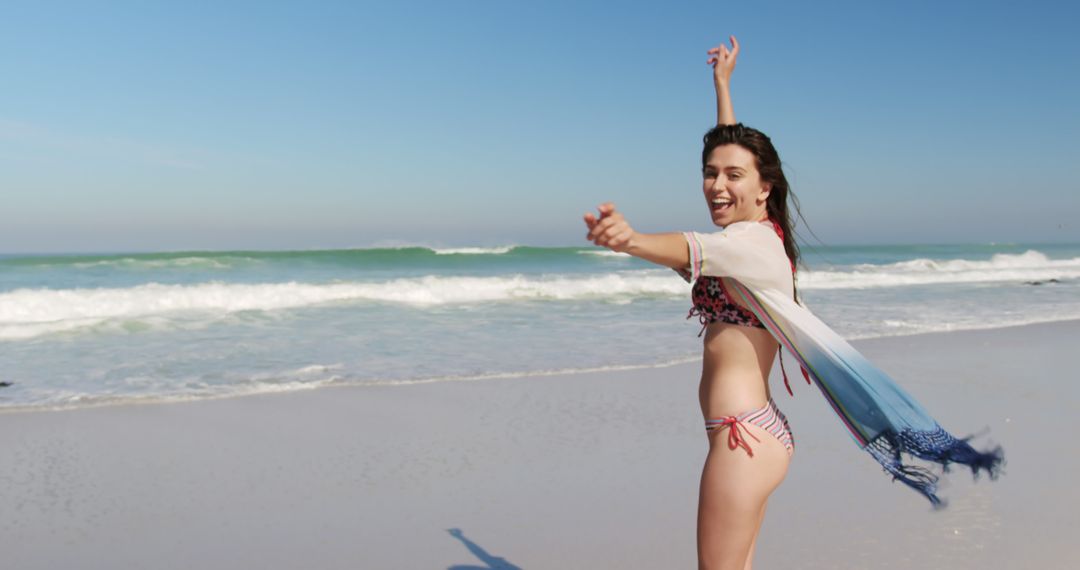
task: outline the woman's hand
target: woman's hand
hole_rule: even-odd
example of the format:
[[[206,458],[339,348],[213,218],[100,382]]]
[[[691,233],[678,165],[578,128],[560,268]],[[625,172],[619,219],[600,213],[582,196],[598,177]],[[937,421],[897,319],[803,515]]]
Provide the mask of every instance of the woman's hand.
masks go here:
[[[717,108],[717,125],[732,125],[737,123],[735,116],[730,90],[730,81],[739,51],[739,44],[733,34],[730,38],[733,47],[730,52],[724,44],[708,50],[709,57],[708,63],[713,66]]]
[[[734,35],[729,37],[733,48],[729,51],[725,43],[708,50],[709,58],[707,63],[713,66],[714,74],[714,82],[717,86],[728,85],[732,74],[736,64],[736,60],[740,50],[739,44]]]
[[[589,230],[586,238],[598,246],[605,247],[617,252],[627,252],[636,233],[627,222],[621,213],[617,212],[613,203],[608,202],[600,205],[598,209],[600,215],[599,219],[591,213],[586,213],[583,218]]]

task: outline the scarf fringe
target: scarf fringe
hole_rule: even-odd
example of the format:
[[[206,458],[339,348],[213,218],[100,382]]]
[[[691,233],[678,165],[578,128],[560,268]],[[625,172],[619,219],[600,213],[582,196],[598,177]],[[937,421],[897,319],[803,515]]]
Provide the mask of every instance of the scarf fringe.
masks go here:
[[[943,472],[948,472],[952,463],[967,465],[972,469],[973,477],[977,479],[981,470],[985,470],[991,480],[995,480],[1001,473],[1004,462],[1003,450],[1000,445],[986,452],[977,451],[968,442],[969,438],[958,439],[939,426],[932,431],[905,429],[898,433],[894,431],[884,432],[868,444],[865,448],[892,477],[894,481],[898,480],[924,495],[936,509],[944,508],[947,504],[936,495],[939,476],[929,469],[904,462],[900,453],[940,465]]]

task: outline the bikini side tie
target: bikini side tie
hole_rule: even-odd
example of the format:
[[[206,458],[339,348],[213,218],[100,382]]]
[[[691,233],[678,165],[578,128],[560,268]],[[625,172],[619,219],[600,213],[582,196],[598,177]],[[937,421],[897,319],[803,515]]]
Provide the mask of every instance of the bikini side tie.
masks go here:
[[[709,420],[707,429],[711,430],[716,429],[721,429],[725,426],[729,428],[728,445],[729,449],[734,450],[740,446],[747,452],[748,456],[753,457],[753,453],[746,439],[747,435],[760,443],[760,440],[743,425],[740,419],[735,416],[728,416],[718,420]],[[742,432],[745,431],[745,436]]]

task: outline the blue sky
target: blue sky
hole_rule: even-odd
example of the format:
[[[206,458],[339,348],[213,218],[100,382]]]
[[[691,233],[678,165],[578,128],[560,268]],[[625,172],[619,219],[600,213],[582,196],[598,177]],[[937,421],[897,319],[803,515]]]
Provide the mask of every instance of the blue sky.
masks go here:
[[[0,196],[0,252],[349,247],[400,244],[457,245],[583,245],[582,213],[602,201],[613,200],[639,231],[709,230],[699,175],[700,137],[715,118],[706,50],[734,32],[744,46],[732,84],[738,118],[773,137],[811,230],[827,244],[1017,242],[1080,242],[1079,46],[1072,40],[1078,9],[1068,2],[789,2],[752,3],[558,2],[462,2],[226,2],[6,2],[0,28]]]

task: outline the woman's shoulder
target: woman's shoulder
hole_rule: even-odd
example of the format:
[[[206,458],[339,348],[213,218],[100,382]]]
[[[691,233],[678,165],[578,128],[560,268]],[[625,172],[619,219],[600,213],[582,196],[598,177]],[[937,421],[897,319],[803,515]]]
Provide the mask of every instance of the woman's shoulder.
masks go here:
[[[741,227],[745,228],[754,227],[758,227],[773,228],[773,220],[767,217],[766,219],[754,221],[750,220],[746,220],[735,222],[726,226],[726,228]]]
[[[765,220],[761,221],[743,221],[735,222],[724,227],[721,231],[716,233],[720,235],[734,236],[746,234],[761,235],[771,235],[775,237],[776,233],[771,220]]]

